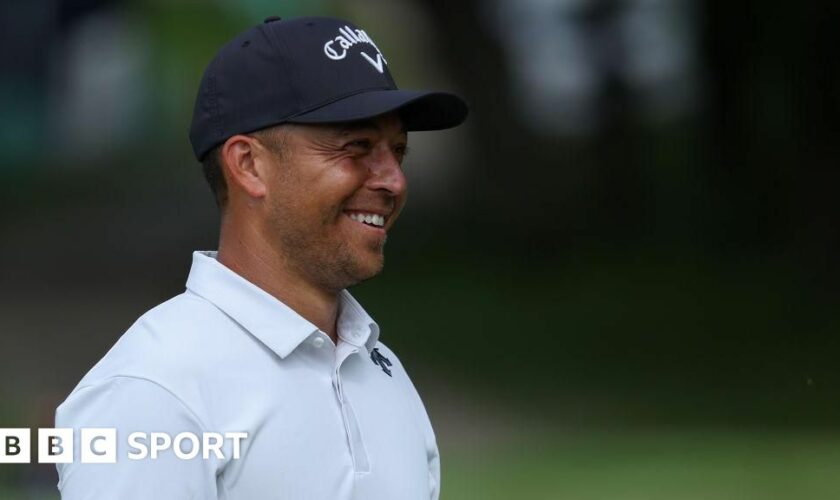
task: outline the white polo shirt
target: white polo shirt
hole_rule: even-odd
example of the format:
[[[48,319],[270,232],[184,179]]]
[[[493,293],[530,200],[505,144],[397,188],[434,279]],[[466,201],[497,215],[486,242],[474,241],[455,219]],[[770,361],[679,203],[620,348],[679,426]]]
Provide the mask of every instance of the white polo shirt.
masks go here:
[[[422,402],[395,354],[378,341],[379,327],[346,291],[341,294],[337,346],[319,329],[272,296],[216,261],[214,252],[195,252],[186,292],[148,311],[129,329],[56,410],[56,428],[74,428],[76,444],[73,463],[58,464],[59,486],[64,500],[146,500],[227,499],[250,500],[437,499],[439,495],[439,457],[434,435]],[[173,437],[182,432],[203,433],[246,432],[239,459],[233,459],[232,440],[224,440],[223,457],[179,459],[170,448],[155,459],[129,460],[128,434],[135,432],[163,432]],[[116,464],[81,463],[79,428],[117,428]]]

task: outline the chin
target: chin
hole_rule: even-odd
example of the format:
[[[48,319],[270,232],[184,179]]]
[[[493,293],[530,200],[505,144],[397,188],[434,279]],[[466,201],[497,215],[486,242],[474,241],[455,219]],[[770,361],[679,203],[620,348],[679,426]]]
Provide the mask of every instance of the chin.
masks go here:
[[[349,283],[345,288],[364,282],[380,274],[384,266],[384,258],[380,255],[376,257],[367,256],[361,259],[354,259],[353,264],[346,269]]]
[[[324,282],[332,284],[331,288],[338,290],[349,287],[370,279],[380,274],[384,266],[384,254],[381,244],[374,248],[370,246],[361,246],[353,247],[349,245],[342,245],[335,250],[332,255],[333,259],[329,264],[325,263],[315,269],[324,278]]]
[[[384,267],[384,259],[380,258],[373,262],[369,261],[362,266],[358,267],[358,271],[359,282],[367,280],[372,278],[376,276],[381,273]]]

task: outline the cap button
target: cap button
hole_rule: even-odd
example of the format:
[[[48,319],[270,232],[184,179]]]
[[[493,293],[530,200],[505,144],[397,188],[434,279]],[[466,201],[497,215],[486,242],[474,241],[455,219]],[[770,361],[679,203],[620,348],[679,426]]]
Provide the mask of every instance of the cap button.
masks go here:
[[[276,21],[280,21],[282,18],[278,16],[270,16],[264,19],[264,23],[268,23]]]

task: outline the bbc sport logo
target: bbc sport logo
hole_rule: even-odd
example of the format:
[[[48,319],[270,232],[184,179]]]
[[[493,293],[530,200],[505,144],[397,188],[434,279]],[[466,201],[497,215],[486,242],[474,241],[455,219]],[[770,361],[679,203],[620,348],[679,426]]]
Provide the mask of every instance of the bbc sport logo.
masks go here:
[[[228,458],[236,460],[240,458],[242,442],[248,436],[246,432],[205,433],[199,434],[184,431],[173,436],[163,432],[132,432],[126,437],[127,452],[125,458],[131,460],[157,459],[164,453],[173,453],[175,457],[182,460],[203,459],[207,460],[212,456],[221,460]],[[117,463],[118,435],[116,428],[81,428],[79,432],[79,458],[81,463]],[[72,463],[74,459],[75,441],[74,428],[39,428],[37,433],[38,455],[38,463]],[[21,463],[31,463],[31,430],[27,428],[0,428],[0,464]]]

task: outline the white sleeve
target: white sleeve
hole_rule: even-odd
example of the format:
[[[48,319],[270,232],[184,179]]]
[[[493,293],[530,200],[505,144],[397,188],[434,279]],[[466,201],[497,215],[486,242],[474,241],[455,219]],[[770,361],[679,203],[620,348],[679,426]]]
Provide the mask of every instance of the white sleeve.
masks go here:
[[[440,496],[441,479],[440,462],[440,455],[435,436],[430,420],[420,397],[418,393],[408,377],[406,377],[411,388],[416,406],[416,410],[421,421],[425,439],[428,465],[429,475],[429,480],[430,500],[438,500]]]
[[[128,447],[128,436],[133,432],[164,432],[173,438],[181,432],[193,432],[200,438],[204,431],[197,417],[173,394],[161,386],[147,379],[119,376],[76,390],[56,411],[56,428],[74,428],[74,455],[72,463],[57,464],[62,500],[185,500],[217,500],[216,473],[218,462],[211,453],[211,459],[204,459],[201,454],[190,460],[178,459],[171,448],[154,459],[131,460],[127,454],[135,449]],[[117,445],[116,464],[81,463],[80,428],[117,428]],[[189,444],[184,444],[183,449],[189,452]]]
[[[440,455],[432,425],[427,412],[420,396],[402,364],[396,355],[390,349],[384,348],[385,351],[393,362],[397,363],[400,369],[394,373],[403,380],[412,403],[418,420],[418,424],[423,432],[425,443],[428,468],[429,486],[430,500],[439,500],[441,485],[441,476]],[[385,347],[380,342],[379,347]]]

